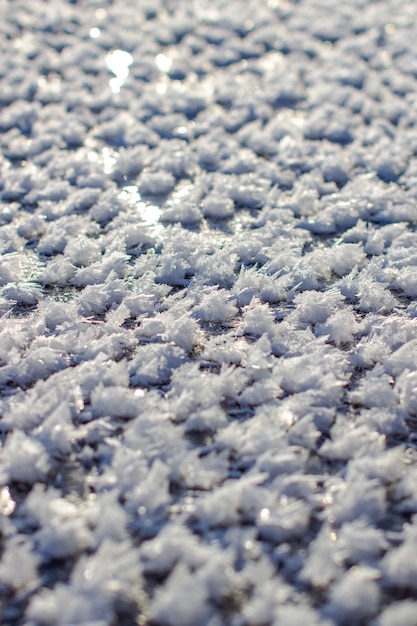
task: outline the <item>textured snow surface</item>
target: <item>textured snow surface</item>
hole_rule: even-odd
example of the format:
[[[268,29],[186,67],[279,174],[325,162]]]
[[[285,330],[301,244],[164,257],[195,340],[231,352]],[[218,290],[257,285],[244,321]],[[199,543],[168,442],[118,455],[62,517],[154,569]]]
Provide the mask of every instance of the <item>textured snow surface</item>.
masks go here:
[[[417,617],[417,3],[410,0],[12,0],[0,0],[0,513],[0,622],[8,626],[416,626]]]

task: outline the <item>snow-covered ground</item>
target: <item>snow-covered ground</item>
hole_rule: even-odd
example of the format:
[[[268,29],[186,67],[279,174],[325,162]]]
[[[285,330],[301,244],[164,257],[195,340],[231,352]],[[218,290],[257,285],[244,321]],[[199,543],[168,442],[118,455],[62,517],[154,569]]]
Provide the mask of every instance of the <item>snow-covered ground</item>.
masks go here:
[[[412,0],[10,0],[0,0],[0,399],[1,623],[8,626],[361,626],[416,626],[417,611],[417,3]]]

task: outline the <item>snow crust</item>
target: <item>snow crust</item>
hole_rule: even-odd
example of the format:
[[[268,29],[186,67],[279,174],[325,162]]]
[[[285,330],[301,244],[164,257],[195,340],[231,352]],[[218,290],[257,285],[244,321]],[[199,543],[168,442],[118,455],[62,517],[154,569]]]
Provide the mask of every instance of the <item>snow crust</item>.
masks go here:
[[[417,5],[407,0],[298,0],[152,0],[53,0],[0,0],[0,533],[0,622],[9,626],[300,626],[415,626],[417,612],[417,454],[417,252]]]

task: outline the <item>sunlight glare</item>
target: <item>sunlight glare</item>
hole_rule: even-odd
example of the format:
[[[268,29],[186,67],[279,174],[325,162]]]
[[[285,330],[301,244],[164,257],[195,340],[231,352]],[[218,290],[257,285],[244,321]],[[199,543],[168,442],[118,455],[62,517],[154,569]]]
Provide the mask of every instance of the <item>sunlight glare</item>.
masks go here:
[[[108,82],[113,92],[114,93],[119,93],[121,88],[129,74],[129,68],[133,61],[132,55],[126,51],[120,50],[115,50],[106,55],[106,64],[108,69],[116,76]]]
[[[162,211],[157,205],[149,204],[142,200],[137,185],[128,185],[123,188],[118,197],[137,209],[143,222],[150,226],[156,227],[159,223],[160,218]]]

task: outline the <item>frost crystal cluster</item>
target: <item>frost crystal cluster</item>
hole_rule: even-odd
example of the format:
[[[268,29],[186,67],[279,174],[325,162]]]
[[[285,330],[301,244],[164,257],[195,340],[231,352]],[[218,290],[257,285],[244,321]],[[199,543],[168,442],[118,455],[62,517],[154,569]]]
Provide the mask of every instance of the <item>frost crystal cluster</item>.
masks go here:
[[[13,626],[416,626],[417,604],[417,3],[405,0],[24,0],[0,1],[0,596],[1,624]]]

